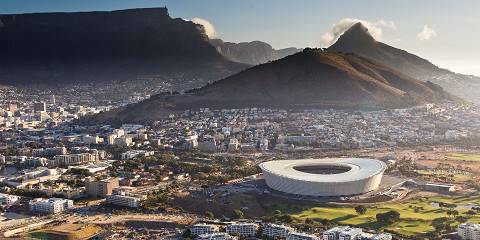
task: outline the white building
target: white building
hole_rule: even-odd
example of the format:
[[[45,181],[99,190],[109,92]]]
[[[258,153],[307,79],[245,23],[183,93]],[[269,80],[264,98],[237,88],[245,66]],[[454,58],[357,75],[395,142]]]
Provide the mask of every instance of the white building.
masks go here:
[[[257,232],[259,226],[257,224],[253,223],[235,223],[228,225],[226,228],[226,232],[231,235],[237,236],[255,236]]]
[[[340,232],[339,236],[339,240],[354,240],[358,239],[361,235],[363,231],[359,228],[354,228],[348,227],[350,228],[344,229],[344,230]]]
[[[85,144],[99,144],[99,143],[103,142],[103,138],[102,140],[99,136],[94,136],[87,135],[83,136],[83,139],[82,139]]]
[[[196,224],[190,227],[191,234],[194,235],[210,234],[215,233],[219,231],[219,227],[216,225],[201,223],[200,224]]]
[[[154,155],[154,153],[153,151],[137,150],[131,150],[126,152],[125,152],[121,154],[121,160],[130,160],[136,157],[146,157]]]
[[[290,232],[287,237],[286,239],[289,240],[320,240],[320,238],[314,235],[304,233],[296,232]]]
[[[124,194],[116,194],[114,195],[107,195],[106,198],[106,202],[110,204],[127,207],[132,208],[138,208],[141,200],[140,198],[131,196],[128,196]]]
[[[214,233],[202,234],[195,238],[198,240],[226,240],[237,239],[233,237],[226,233],[225,233],[217,232],[219,233]]]
[[[30,202],[30,210],[33,212],[50,214],[54,214],[62,212],[69,209],[73,208],[73,201],[71,200],[59,198],[52,198],[48,199],[40,199],[34,200]]]
[[[475,224],[470,222],[468,223],[464,223],[459,225],[458,228],[458,234],[460,238],[467,240],[480,240],[480,224]]]
[[[287,237],[289,233],[293,231],[293,229],[287,226],[274,224],[267,224],[263,226],[263,235],[264,235],[270,238],[285,238]]]
[[[18,196],[14,195],[4,194],[0,193],[0,205],[5,206],[9,206],[13,204],[19,200],[21,198]]]
[[[370,240],[392,240],[392,235],[387,233],[380,233],[382,234],[377,234],[370,238]]]
[[[338,240],[341,232],[350,227],[344,226],[339,226],[332,228],[323,232],[323,240]]]

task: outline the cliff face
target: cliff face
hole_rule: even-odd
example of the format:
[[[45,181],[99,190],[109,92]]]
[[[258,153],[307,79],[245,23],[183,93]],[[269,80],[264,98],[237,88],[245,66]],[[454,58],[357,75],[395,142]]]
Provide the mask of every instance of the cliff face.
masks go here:
[[[228,42],[224,42],[219,39],[213,39],[209,41],[216,48],[218,52],[227,58],[232,61],[253,65],[262,64],[271,61],[277,60],[296,53],[302,50],[301,49],[295,48],[287,48],[276,50],[270,45],[264,42],[258,41],[236,43]]]
[[[245,67],[245,65],[234,63],[221,56],[210,44],[201,27],[191,22],[170,17],[166,8],[154,8],[150,9],[136,9],[107,12],[51,13],[0,15],[0,51],[2,55],[0,62],[0,83],[17,84],[41,83],[50,84],[59,84],[71,82],[122,80],[132,80],[138,76],[181,73],[187,76],[191,75],[200,78],[217,79],[233,73]]]

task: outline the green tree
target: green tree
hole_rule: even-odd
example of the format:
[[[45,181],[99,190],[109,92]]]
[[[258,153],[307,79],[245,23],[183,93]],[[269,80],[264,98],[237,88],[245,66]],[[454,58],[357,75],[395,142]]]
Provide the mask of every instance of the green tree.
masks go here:
[[[390,225],[400,220],[400,214],[398,211],[392,210],[384,213],[380,213],[376,214],[377,223],[378,222],[386,225]]]
[[[244,218],[244,214],[242,210],[238,209],[236,209],[235,208],[234,213],[235,218],[240,219]]]
[[[363,215],[364,214],[367,212],[367,208],[365,206],[359,205],[355,207],[355,211],[359,214]]]
[[[206,211],[205,214],[206,217],[212,219],[214,218],[214,214],[210,211]]]

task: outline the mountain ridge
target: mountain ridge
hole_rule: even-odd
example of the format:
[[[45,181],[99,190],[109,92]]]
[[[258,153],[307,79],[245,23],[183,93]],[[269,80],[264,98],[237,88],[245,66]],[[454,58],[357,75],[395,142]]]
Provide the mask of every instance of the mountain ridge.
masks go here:
[[[157,95],[143,102],[92,117],[94,121],[106,122],[110,121],[133,122],[153,121],[184,110],[208,107],[216,109],[231,108],[261,107],[295,109],[318,108],[361,109],[369,110],[408,107],[425,103],[456,99],[434,83],[419,81],[398,72],[377,62],[351,54],[326,52],[316,49],[304,49],[303,51],[275,61],[253,67],[229,77],[200,88],[188,91],[184,94],[170,95]],[[85,122],[92,121],[88,117]]]
[[[472,89],[478,89],[480,86],[480,78],[456,73],[450,71],[439,67],[427,60],[401,49],[396,48],[381,42],[376,41],[371,35],[366,27],[362,23],[357,23],[344,32],[334,44],[327,48],[327,51],[334,52],[349,53],[353,53],[366,58],[380,62],[388,66],[414,78],[424,81],[431,81],[441,86],[446,90],[460,97],[473,102],[480,103],[480,96]]]
[[[0,59],[0,83],[13,85],[32,84],[61,85],[67,83],[100,82],[114,80],[131,81],[138,80],[139,76],[144,77],[166,76],[166,78],[182,73],[182,79],[197,79],[198,83],[194,87],[200,86],[214,80],[220,79],[247,67],[248,65],[233,62],[220,55],[210,43],[201,26],[179,18],[171,18],[167,8],[141,8],[113,11],[38,13],[0,15],[0,20],[3,25],[0,29],[0,51],[3,55]]]
[[[226,42],[220,39],[211,39],[210,42],[216,49],[217,51],[228,59],[232,61],[253,65],[257,65],[280,59],[298,52],[302,50],[297,48],[292,47],[280,49],[275,49],[269,44],[261,41],[241,42],[240,43]]]

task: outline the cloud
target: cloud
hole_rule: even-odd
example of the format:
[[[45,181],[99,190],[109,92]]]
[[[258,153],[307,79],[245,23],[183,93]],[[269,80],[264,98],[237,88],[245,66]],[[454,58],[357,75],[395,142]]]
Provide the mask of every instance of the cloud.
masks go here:
[[[421,41],[425,41],[429,40],[437,35],[436,31],[428,26],[429,25],[424,25],[423,30],[417,34],[417,39]]]
[[[383,33],[383,29],[396,29],[396,24],[392,21],[388,21],[381,19],[375,22],[371,22],[366,20],[351,18],[345,18],[332,25],[332,27],[329,31],[322,35],[321,40],[322,45],[327,46],[332,44],[347,30],[352,26],[358,22],[362,23],[366,27],[367,27],[370,34],[377,40],[381,40]]]
[[[195,23],[203,26],[205,33],[210,39],[217,37],[217,33],[213,24],[206,20],[201,18],[193,18],[191,21]]]

